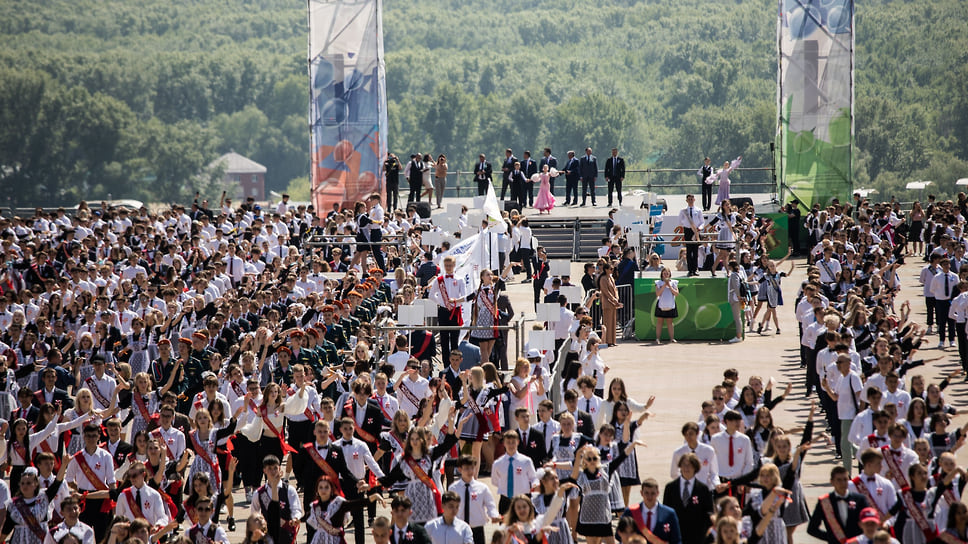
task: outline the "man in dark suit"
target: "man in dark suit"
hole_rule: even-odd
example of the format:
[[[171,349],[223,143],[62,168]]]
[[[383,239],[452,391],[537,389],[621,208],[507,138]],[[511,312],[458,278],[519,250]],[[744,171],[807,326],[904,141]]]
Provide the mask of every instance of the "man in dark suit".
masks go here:
[[[316,420],[313,431],[314,441],[301,445],[298,454],[302,459],[302,470],[299,476],[301,482],[317,482],[322,475],[336,476],[335,480],[339,486],[355,483],[355,478],[348,469],[338,446],[330,441],[330,423],[324,419]],[[313,499],[312,493],[304,493],[303,500],[304,511],[308,512]],[[308,537],[311,541],[316,530],[307,524]]]
[[[548,456],[548,453],[545,448],[545,442],[544,435],[538,430],[530,428],[530,412],[528,408],[524,407],[520,407],[515,410],[514,417],[518,426],[517,430],[519,438],[519,452],[523,455],[531,459],[534,466],[540,467]]]
[[[29,388],[21,388],[18,392],[18,397],[19,405],[11,411],[10,422],[16,421],[18,419],[25,419],[29,425],[33,425],[36,421],[40,409],[33,402],[35,399],[33,394]]]
[[[564,170],[566,185],[566,199],[564,205],[577,205],[578,201],[578,185],[580,177],[580,165],[578,160],[575,156],[574,151],[567,151],[568,159],[565,164]]]
[[[524,152],[521,162],[521,169],[525,176],[526,182],[523,187],[523,193],[521,199],[522,207],[526,198],[528,207],[533,206],[534,194],[534,184],[531,180],[531,177],[539,172],[537,161],[533,160],[531,156],[531,152],[528,150]]]
[[[633,521],[638,534],[644,537],[647,530],[663,541],[669,544],[682,544],[683,540],[680,535],[680,524],[675,511],[671,508],[658,502],[659,489],[656,479],[649,478],[643,481],[641,489],[642,502],[631,505],[623,513],[621,517],[630,517]]]
[[[372,393],[372,386],[368,381],[358,380],[352,384],[352,393],[343,406],[337,406],[337,419],[346,418],[352,418],[358,423],[354,428],[354,437],[365,442],[371,453],[375,452],[379,444],[380,434],[384,428],[390,427],[392,423],[383,413],[376,401],[371,399]],[[358,415],[360,411],[364,412],[363,416]]]
[[[507,189],[510,183],[511,174],[514,169],[514,164],[519,161],[513,154],[512,150],[509,147],[505,152],[505,159],[502,165],[502,179],[501,200],[505,200]],[[512,199],[514,198],[513,191],[512,193]]]
[[[460,399],[460,391],[463,384],[461,377],[461,365],[463,358],[459,349],[450,351],[448,362],[448,366],[439,373],[439,377],[447,383],[451,388],[451,394],[452,400],[457,401]]]
[[[53,368],[47,367],[42,372],[43,387],[34,394],[33,404],[39,408],[46,403],[59,404],[66,410],[73,407],[74,403],[67,391],[55,387],[57,376],[56,372]]]
[[[850,538],[858,536],[862,533],[859,523],[860,513],[869,503],[863,494],[848,491],[849,475],[847,469],[842,466],[836,466],[831,470],[830,481],[834,489],[832,493],[826,494],[820,497],[808,523],[807,534],[830,544],[839,544],[841,535]]]
[[[604,175],[607,181],[608,195],[608,206],[612,206],[613,201],[612,197],[613,187],[617,195],[619,206],[622,204],[622,185],[625,175],[625,165],[624,158],[618,156],[618,148],[612,148],[611,152],[611,156],[607,161],[604,168]]]
[[[412,202],[419,202],[422,185],[422,173],[424,166],[421,154],[417,153],[412,156],[409,166],[409,172],[408,179],[409,185],[408,204]]]
[[[477,183],[478,191],[478,196],[486,196],[488,186],[492,181],[492,165],[486,159],[485,154],[481,153],[474,169],[475,179]]]
[[[701,467],[701,463],[696,455],[688,452],[679,459],[680,476],[665,486],[662,503],[675,511],[680,526],[682,541],[687,542],[703,542],[710,525],[714,506],[709,488],[695,477]]]
[[[700,178],[700,182],[702,199],[702,207],[704,211],[709,211],[712,204],[712,197],[713,183],[706,183],[706,180],[713,174],[713,168],[709,157],[705,157],[703,164],[697,172],[697,176]]]
[[[112,455],[115,469],[118,469],[124,462],[127,456],[133,450],[132,445],[121,439],[121,423],[118,418],[114,417],[105,422],[104,426],[107,436],[107,440],[99,446],[107,451]]]
[[[421,524],[413,523],[409,521],[412,514],[412,500],[404,495],[397,495],[392,500],[391,505],[390,544],[433,544],[427,532]]]
[[[523,172],[521,162],[515,162],[509,180],[511,191],[510,199],[518,203],[519,208],[523,209],[526,204],[526,186],[528,181]]]
[[[539,172],[543,171],[544,166],[548,165],[549,171],[552,169],[557,169],[558,163],[557,158],[552,155],[550,147],[545,147],[543,151],[543,157],[539,163],[538,170]],[[550,177],[549,181],[550,191],[554,195],[554,185],[555,177]]]
[[[596,206],[595,182],[597,178],[598,170],[597,158],[593,155],[591,147],[586,147],[584,156],[580,159],[579,164],[580,175],[582,184],[582,201],[581,206],[585,206],[590,191],[591,194],[592,206]]]
[[[421,287],[425,287],[436,277],[439,272],[439,268],[433,261],[434,254],[429,251],[424,253],[423,257],[423,261],[418,268],[415,274],[416,277],[419,281]]]
[[[590,437],[595,436],[595,428],[592,416],[588,412],[578,409],[578,401],[579,393],[574,389],[569,389],[563,393],[563,397],[566,407],[565,412],[569,413],[575,418],[576,424],[576,431],[583,435]],[[563,412],[554,416],[557,420]]]
[[[394,211],[398,205],[399,197],[399,175],[403,168],[399,160],[396,155],[392,153],[388,153],[384,165],[387,198],[386,202],[388,211]]]

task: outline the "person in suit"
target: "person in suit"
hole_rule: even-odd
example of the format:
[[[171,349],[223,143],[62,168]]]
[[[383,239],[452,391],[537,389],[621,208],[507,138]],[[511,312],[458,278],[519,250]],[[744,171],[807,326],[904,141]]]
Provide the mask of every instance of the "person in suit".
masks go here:
[[[520,208],[524,208],[526,204],[526,186],[529,181],[524,174],[521,162],[515,162],[509,178],[509,182],[511,187],[511,200],[517,202]]]
[[[388,210],[392,211],[396,209],[399,201],[399,176],[403,168],[399,160],[396,155],[392,153],[388,153],[387,158],[384,163],[384,171],[385,175]]]
[[[657,481],[651,477],[643,481],[641,488],[642,502],[631,505],[622,513],[622,518],[631,518],[634,522],[637,533],[644,537],[647,529],[658,538],[669,544],[682,544],[683,540],[680,534],[680,524],[675,510],[658,502],[659,489]],[[688,539],[686,542],[697,542]]]
[[[711,159],[705,156],[703,164],[697,172],[697,175],[700,179],[702,205],[703,211],[709,211],[712,204],[712,192],[713,186],[712,182],[708,183],[705,181],[713,175],[713,168],[711,165]]]
[[[43,387],[35,393],[32,401],[33,405],[39,408],[47,403],[63,406],[65,410],[73,407],[74,403],[71,397],[65,390],[55,387],[57,376],[56,371],[52,368],[48,367],[43,370],[42,377]]]
[[[585,206],[590,192],[593,207],[596,206],[595,182],[597,178],[598,170],[597,158],[593,155],[591,147],[585,147],[585,155],[579,160],[579,167],[582,186],[582,202],[581,206]]]
[[[422,158],[422,154],[416,152],[412,157],[408,167],[408,179],[409,185],[408,204],[412,202],[420,202],[420,195],[422,187],[422,174],[425,167]]]
[[[29,425],[33,425],[36,421],[39,413],[39,407],[34,404],[35,397],[29,388],[21,388],[18,392],[18,399],[19,405],[12,409],[9,421],[12,422],[20,418],[25,419]]]
[[[463,360],[462,354],[459,349],[450,351],[448,359],[448,366],[439,373],[438,377],[448,384],[451,389],[451,397],[456,403],[460,398],[460,390],[463,384],[462,380],[460,375],[462,371],[461,364]]]
[[[680,525],[681,535],[683,542],[702,542],[711,524],[711,517],[713,513],[713,506],[712,495],[708,487],[696,477],[701,467],[701,463],[698,457],[691,452],[681,457],[678,464],[680,476],[667,484],[664,490],[662,503],[674,510]]]
[[[833,492],[820,497],[808,523],[807,534],[830,544],[838,544],[842,541],[840,535],[850,538],[860,535],[862,531],[859,523],[860,513],[869,503],[863,494],[849,491],[849,471],[842,466],[836,466],[831,470],[830,481],[833,487]]]
[[[485,196],[487,193],[487,189],[492,180],[492,175],[493,171],[491,163],[487,161],[484,153],[481,153],[476,164],[474,169],[475,179],[477,183],[478,192],[478,196]]]
[[[411,499],[404,495],[397,495],[392,499],[391,506],[390,543],[394,544],[433,544],[427,532],[421,524],[410,522],[410,518],[412,514],[412,503]]]
[[[573,151],[567,151],[568,158],[563,171],[565,175],[566,185],[566,199],[564,205],[577,205],[578,201],[578,185],[580,178],[580,164]]]
[[[618,156],[618,148],[612,148],[611,152],[611,156],[606,162],[604,169],[604,176],[607,182],[608,194],[608,206],[612,206],[613,201],[612,197],[613,187],[616,193],[619,206],[622,204],[622,184],[626,173],[624,158]]]
[[[576,429],[579,433],[588,437],[595,437],[595,428],[593,418],[588,412],[578,409],[578,403],[579,393],[574,389],[569,389],[563,393],[566,410],[554,416],[557,421],[563,413],[569,413],[574,417],[576,424]]]
[[[502,179],[501,200],[505,200],[508,187],[510,183],[511,174],[514,169],[514,164],[519,161],[513,154],[512,150],[509,148],[505,150],[505,159],[502,165]],[[514,200],[514,194],[512,189],[512,200]]]
[[[523,187],[523,193],[521,198],[522,208],[526,199],[528,207],[532,207],[534,199],[534,184],[531,180],[532,176],[539,172],[538,162],[532,159],[530,150],[528,150],[523,153],[522,165],[521,169],[526,179],[526,182]]]
[[[558,165],[557,158],[553,156],[550,147],[545,147],[543,151],[543,157],[540,161],[538,167],[538,172],[543,171],[544,166],[548,166],[549,172],[552,169],[557,169]],[[554,195],[554,183],[555,177],[550,177],[549,182],[551,195]]]
[[[520,439],[518,451],[522,454],[531,459],[533,466],[538,467],[542,466],[544,461],[548,456],[545,446],[544,436],[541,431],[530,428],[530,410],[526,407],[520,407],[515,410],[514,417],[518,427],[516,430]]]
[[[337,407],[337,419],[346,418],[351,418],[355,420],[357,425],[353,428],[353,435],[366,443],[371,453],[375,452],[379,444],[379,438],[383,428],[389,427],[393,424],[383,413],[376,401],[371,399],[372,393],[372,385],[367,380],[356,380],[352,386],[352,393],[347,399],[345,405]]]
[[[356,479],[347,468],[345,459],[340,454],[341,450],[338,445],[330,442],[330,423],[324,419],[315,421],[313,433],[314,441],[302,445],[296,455],[302,458],[301,471],[298,475],[301,482],[316,482],[324,475],[337,475],[332,481],[341,482],[352,482]],[[303,506],[305,512],[311,512],[311,504],[314,498],[312,493],[303,492]],[[308,524],[307,530],[310,541],[316,531]]]
[[[114,417],[107,420],[104,424],[107,436],[107,440],[99,446],[108,451],[111,455],[113,459],[115,469],[119,468],[124,462],[133,449],[132,445],[122,439],[121,432],[121,423],[118,418]]]

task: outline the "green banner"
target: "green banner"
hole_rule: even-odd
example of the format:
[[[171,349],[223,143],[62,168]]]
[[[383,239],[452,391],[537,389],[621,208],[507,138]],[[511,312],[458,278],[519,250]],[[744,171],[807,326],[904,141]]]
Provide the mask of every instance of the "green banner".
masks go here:
[[[727,299],[727,277],[694,277],[692,278],[677,278],[680,293],[676,300],[676,305],[679,317],[674,320],[676,338],[680,340],[725,340],[733,338],[736,332],[731,309]],[[654,340],[655,336],[656,278],[636,278],[633,283],[635,316],[635,332],[638,339],[644,341]]]

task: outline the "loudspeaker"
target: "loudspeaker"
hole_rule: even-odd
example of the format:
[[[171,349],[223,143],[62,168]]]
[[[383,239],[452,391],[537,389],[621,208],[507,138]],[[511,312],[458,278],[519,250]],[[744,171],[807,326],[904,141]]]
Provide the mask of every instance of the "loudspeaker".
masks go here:
[[[418,215],[423,219],[428,219],[431,215],[431,206],[430,202],[423,201],[419,202],[412,202],[407,206],[413,206]]]
[[[503,205],[504,211],[509,213],[514,210],[521,211],[521,206],[519,202],[515,200],[504,200]]]
[[[752,205],[753,203],[752,198],[748,197],[731,197],[729,200],[732,205],[741,209],[744,205],[748,204]]]

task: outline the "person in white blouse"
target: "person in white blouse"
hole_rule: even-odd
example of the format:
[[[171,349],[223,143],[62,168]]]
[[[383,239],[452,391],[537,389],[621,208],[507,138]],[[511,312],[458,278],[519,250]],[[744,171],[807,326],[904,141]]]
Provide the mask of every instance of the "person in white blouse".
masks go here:
[[[660,273],[660,279],[655,281],[657,303],[654,311],[656,334],[656,345],[661,344],[662,328],[664,323],[667,327],[670,342],[676,343],[674,335],[674,322],[678,315],[676,304],[676,298],[679,294],[678,281],[671,278],[671,270],[668,268],[663,268]]]

